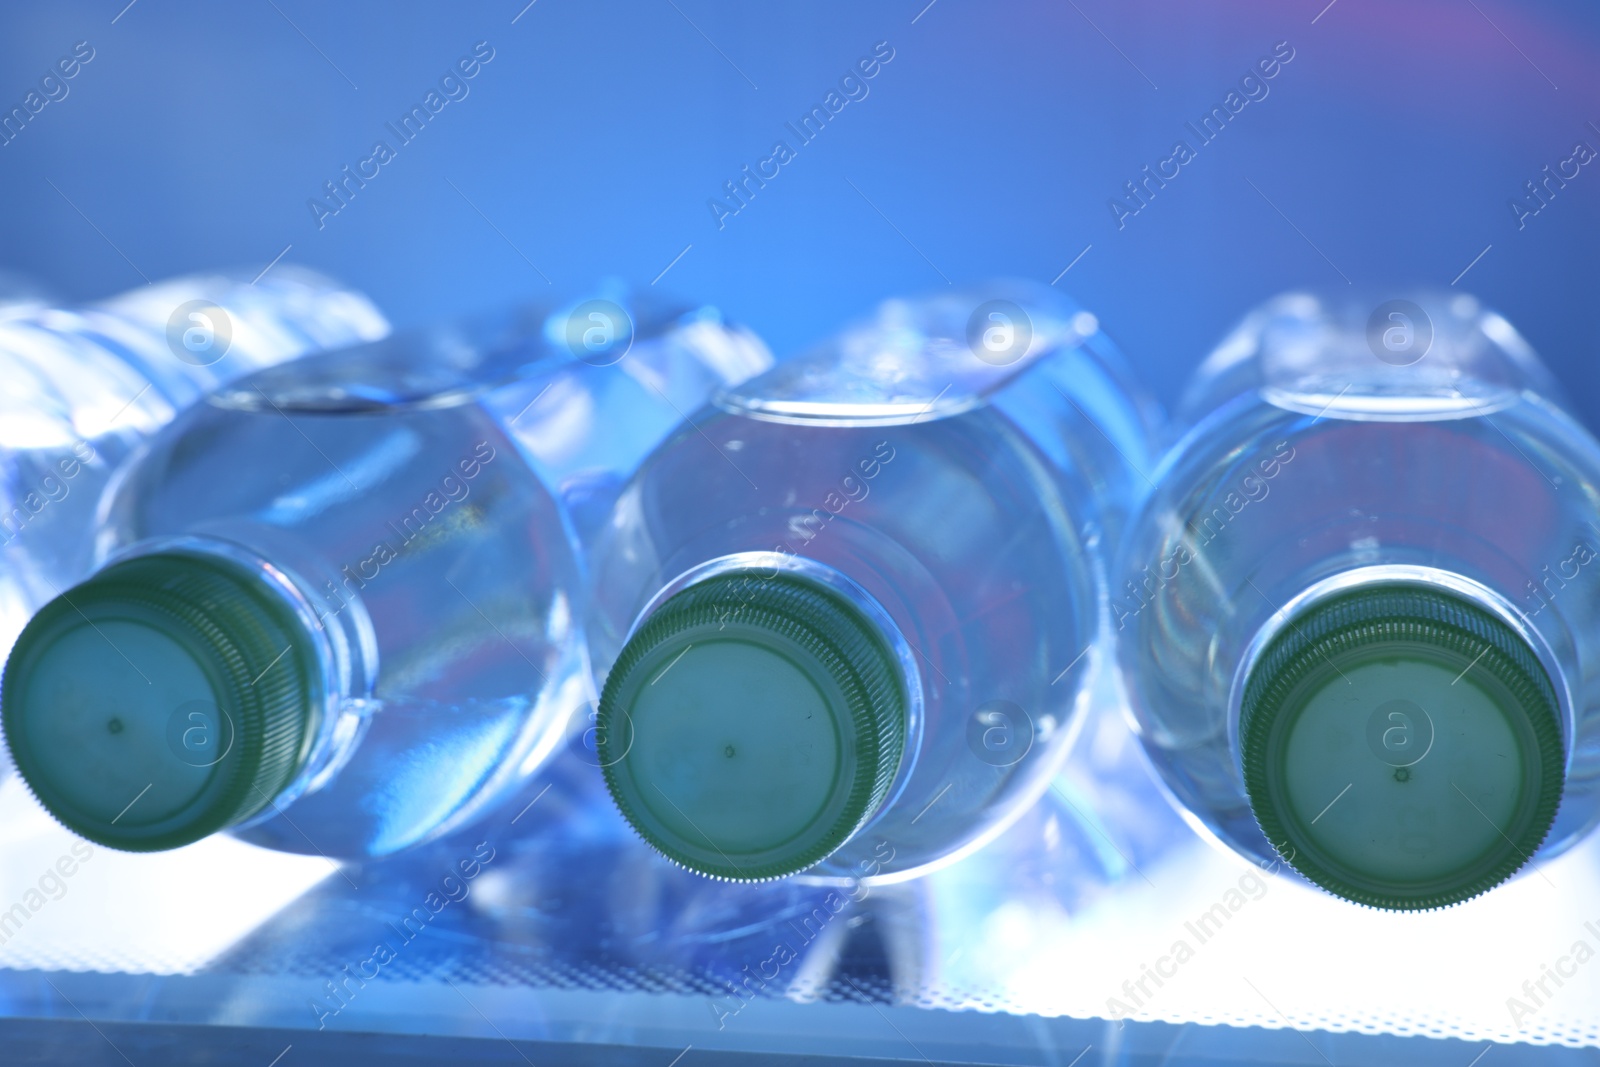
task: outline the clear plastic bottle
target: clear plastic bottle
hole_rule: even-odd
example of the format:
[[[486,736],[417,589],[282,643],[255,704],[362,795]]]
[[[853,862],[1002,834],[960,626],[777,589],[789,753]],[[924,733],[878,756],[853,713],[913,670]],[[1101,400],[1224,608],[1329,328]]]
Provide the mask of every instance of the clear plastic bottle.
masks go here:
[[[1133,399],[1121,362],[1092,317],[1046,288],[1017,283],[882,305],[874,317],[721,397],[657,450],[621,495],[595,561],[597,600],[591,645],[603,687],[596,747],[615,801],[644,839],[676,863],[714,877],[751,881],[809,871],[815,878],[885,882],[909,878],[975,850],[1000,832],[1047,787],[1072,738],[1100,652],[1105,597],[1097,560],[1105,521],[1114,521],[1130,495],[1126,457],[1143,455],[1148,412]]]
[[[1449,905],[1492,888],[1531,860],[1563,850],[1595,823],[1600,772],[1600,564],[1600,446],[1564,409],[1548,374],[1513,327],[1466,295],[1422,293],[1387,301],[1294,294],[1279,297],[1248,316],[1201,367],[1178,414],[1185,433],[1163,463],[1153,492],[1124,545],[1112,608],[1125,678],[1148,752],[1195,823],[1258,862],[1279,854],[1310,880],[1347,899],[1376,907],[1411,910]]]
[[[582,625],[587,596],[573,531],[559,501],[522,453],[513,428],[489,406],[521,376],[550,384],[587,372],[623,375],[618,366],[588,367],[545,339],[546,308],[519,309],[297,361],[220,388],[149,442],[107,492],[101,571],[40,611],[19,639],[4,676],[4,724],[19,770],[44,805],[70,828],[104,845],[133,850],[169,849],[223,830],[262,846],[345,859],[389,854],[462,828],[508,799],[563,741],[591,693]],[[640,359],[683,321],[669,314],[641,325],[619,308]],[[599,412],[589,433],[648,414],[621,405]],[[600,470],[606,463],[569,437],[574,465]]]
[[[314,350],[335,348],[378,338],[389,332],[386,320],[366,298],[314,272],[281,264],[252,283],[249,275],[197,275],[163,282],[84,308],[61,310],[31,304],[0,320],[0,655],[8,648],[33,611],[92,570],[96,507],[107,480],[137,445],[205,392],[235,378]]]

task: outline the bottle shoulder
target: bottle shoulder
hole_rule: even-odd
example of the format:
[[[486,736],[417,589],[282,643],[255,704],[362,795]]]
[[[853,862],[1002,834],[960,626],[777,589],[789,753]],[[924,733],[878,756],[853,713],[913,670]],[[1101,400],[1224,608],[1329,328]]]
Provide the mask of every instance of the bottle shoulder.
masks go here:
[[[1307,442],[1316,442],[1316,449],[1329,451],[1328,474],[1343,472],[1358,480],[1374,465],[1389,467],[1401,459],[1395,448],[1424,449],[1431,458],[1430,469],[1456,468],[1492,454],[1543,477],[1554,491],[1600,493],[1600,443],[1560,405],[1535,391],[1507,393],[1492,410],[1480,406],[1450,413],[1428,412],[1409,418],[1375,417],[1335,409],[1311,412],[1265,388],[1239,393],[1190,426],[1166,452],[1155,477],[1163,495],[1204,484],[1207,470],[1223,470],[1267,451],[1293,452]]]

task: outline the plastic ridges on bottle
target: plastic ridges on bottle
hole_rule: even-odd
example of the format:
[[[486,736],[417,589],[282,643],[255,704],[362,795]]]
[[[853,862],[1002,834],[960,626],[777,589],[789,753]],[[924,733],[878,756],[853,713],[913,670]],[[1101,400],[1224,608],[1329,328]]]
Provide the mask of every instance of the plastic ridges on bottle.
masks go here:
[[[608,786],[622,813],[646,841],[671,861],[702,874],[732,881],[761,881],[798,873],[818,863],[845,843],[878,810],[899,767],[906,740],[906,699],[894,655],[859,611],[838,594],[806,579],[735,573],[706,580],[673,596],[635,633],[607,678],[598,713],[598,747]],[[687,790],[674,800],[662,786],[674,771],[689,776]],[[701,828],[736,827],[720,841]],[[786,795],[782,783],[800,783]]]
[[[3,683],[4,731],[20,774],[42,804],[68,828],[96,843],[130,852],[178,848],[246,820],[265,808],[298,772],[316,728],[323,699],[315,652],[289,605],[229,566],[185,554],[157,553],[115,565],[46,605],[19,639],[7,663]],[[111,642],[111,630],[142,642],[131,659],[114,646],[93,659],[83,659],[79,643]],[[206,708],[196,720],[212,750],[185,751],[190,724],[183,711],[192,704]]]
[[[1278,634],[1249,674],[1240,710],[1240,739],[1247,790],[1261,830],[1281,856],[1309,880],[1343,898],[1372,907],[1396,910],[1430,910],[1466,901],[1506,881],[1530,859],[1550,830],[1563,790],[1564,758],[1556,695],[1546,673],[1523,638],[1492,614],[1458,597],[1398,583],[1344,594],[1317,605]],[[1312,829],[1323,816],[1360,819],[1362,812],[1333,814],[1338,798],[1308,823],[1289,798],[1289,742],[1307,708],[1359,667],[1404,671],[1460,672],[1453,683],[1418,683],[1437,697],[1426,727],[1429,748],[1420,756],[1383,760],[1372,737],[1390,736],[1368,725],[1370,756],[1360,751],[1347,764],[1338,762],[1359,747],[1347,713],[1339,727],[1353,740],[1342,750],[1325,734],[1302,742],[1322,768],[1337,767],[1367,788],[1393,791],[1378,798],[1379,821],[1358,822],[1357,853],[1372,864],[1367,871],[1350,861],[1351,837],[1342,837],[1343,861],[1332,854],[1329,827]],[[1416,881],[1382,874],[1406,861],[1384,845],[1405,823],[1407,788],[1442,771],[1452,792],[1433,786],[1454,803],[1456,792],[1487,821],[1486,847],[1449,869]],[[1472,695],[1452,687],[1466,677],[1480,704],[1498,712],[1515,744],[1520,767],[1502,771],[1517,792],[1511,816],[1503,825],[1488,817],[1451,775],[1466,759],[1505,758],[1488,731],[1473,734],[1453,707]],[[1431,766],[1426,762],[1436,738],[1449,738]],[[1415,829],[1429,813],[1425,801],[1411,818]]]

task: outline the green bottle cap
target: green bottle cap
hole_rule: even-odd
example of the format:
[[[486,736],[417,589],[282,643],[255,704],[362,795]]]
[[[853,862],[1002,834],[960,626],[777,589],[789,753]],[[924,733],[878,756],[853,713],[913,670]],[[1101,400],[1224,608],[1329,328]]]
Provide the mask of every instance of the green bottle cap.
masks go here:
[[[745,571],[721,575],[691,586],[667,600],[628,642],[606,680],[597,718],[597,748],[612,796],[623,814],[648,843],[685,869],[740,882],[779,878],[806,870],[842,846],[882,804],[905,747],[907,708],[898,662],[873,622],[836,592],[810,580]]]
[[[1346,593],[1318,604],[1274,637],[1247,679],[1241,708],[1240,737],[1247,792],[1260,827],[1282,857],[1307,878],[1338,896],[1376,908],[1418,910],[1448,906],[1477,896],[1506,880],[1529,860],[1551,828],[1564,784],[1564,753],[1555,690],[1529,643],[1496,616],[1459,595],[1397,583]]]
[[[101,845],[129,851],[157,851],[189,844],[259,813],[295,778],[317,729],[323,693],[314,645],[289,603],[240,565],[177,552],[147,555],[114,565],[47,604],[24,629],[11,652],[0,687],[0,718],[16,767],[41,804],[69,829]]]

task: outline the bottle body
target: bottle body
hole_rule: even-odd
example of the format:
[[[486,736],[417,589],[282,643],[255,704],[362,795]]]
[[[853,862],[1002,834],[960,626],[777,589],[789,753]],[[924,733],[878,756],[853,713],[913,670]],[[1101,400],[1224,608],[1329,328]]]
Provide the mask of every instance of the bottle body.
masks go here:
[[[1355,595],[1441,596],[1513,641],[1551,682],[1551,720],[1560,733],[1566,790],[1553,826],[1533,833],[1545,856],[1561,850],[1592,826],[1597,814],[1600,654],[1591,563],[1600,547],[1596,493],[1600,447],[1552,401],[1548,377],[1510,326],[1466,297],[1421,295],[1390,320],[1355,302],[1294,295],[1280,298],[1248,318],[1197,374],[1181,414],[1187,431],[1168,456],[1122,554],[1111,607],[1124,675],[1148,753],[1193,821],[1254,860],[1267,862],[1313,844],[1266,840],[1240,718],[1271,649],[1314,624],[1320,607]],[[1453,825],[1471,826],[1516,790],[1476,789],[1461,772],[1441,783],[1443,797],[1424,799],[1417,785],[1458,745],[1464,762],[1469,746],[1463,696],[1480,676],[1467,669],[1431,689],[1427,713],[1351,705],[1319,735],[1322,762],[1341,775],[1346,744],[1358,769],[1325,789],[1328,806],[1305,820],[1335,834],[1342,819],[1370,818],[1367,837],[1390,842],[1406,863],[1448,851]],[[1400,792],[1363,813],[1360,772],[1369,765]],[[1438,738],[1433,762],[1408,762],[1394,753],[1420,745]],[[1353,695],[1360,678],[1335,680]],[[1423,346],[1407,330],[1427,331]]]
[[[233,378],[311,351],[373,340],[387,332],[387,322],[365,298],[312,272],[281,266],[252,285],[246,277],[199,276],[176,279],[82,309],[27,308],[0,323],[0,470],[0,648],[7,648],[33,611],[92,569],[96,505],[110,476],[141,442],[205,392]]]
[[[810,873],[816,877],[892,881],[910,878],[982,847],[1047,787],[1082,714],[1102,619],[1096,564],[1099,501],[1067,480],[1006,409],[1014,404],[1040,425],[1085,425],[1088,404],[1109,426],[1125,420],[1130,401],[1113,393],[1086,396],[1060,392],[1064,363],[1095,360],[1073,328],[1074,311],[1034,291],[1004,290],[895,303],[836,341],[729,392],[661,446],[623,493],[596,562],[596,622],[590,635],[598,675],[604,676],[672,604],[713,582],[738,581],[721,600],[725,625],[742,625],[771,582],[796,581],[834,590],[879,638],[905,699],[892,713],[901,746],[863,820]],[[1014,309],[1025,303],[1035,341],[996,360],[979,359],[962,334],[972,309],[1006,296]],[[608,714],[602,699],[601,728],[616,747],[618,730],[636,730],[642,746],[649,724]],[[733,712],[746,720],[766,713],[759,682],[753,705]],[[772,759],[783,772],[803,759],[798,747]],[[787,686],[780,672],[763,675],[775,692]]]

